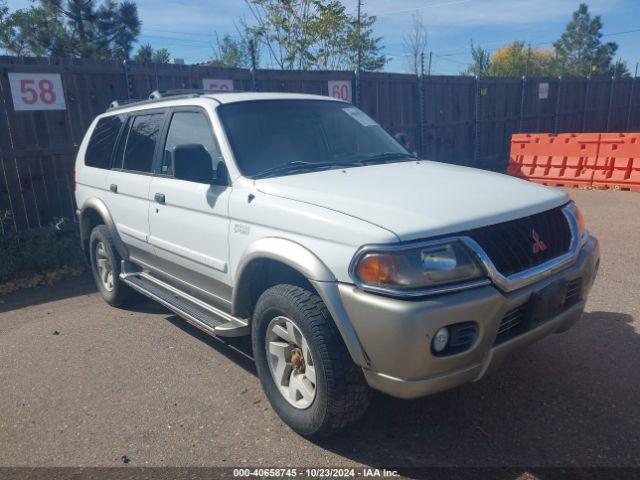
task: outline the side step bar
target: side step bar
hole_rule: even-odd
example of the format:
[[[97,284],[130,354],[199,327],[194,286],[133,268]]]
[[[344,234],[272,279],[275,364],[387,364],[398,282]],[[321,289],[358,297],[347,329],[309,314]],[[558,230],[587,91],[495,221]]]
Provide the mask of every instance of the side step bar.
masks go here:
[[[124,264],[120,276],[121,280],[135,290],[165,306],[194,326],[210,334],[222,337],[237,337],[247,335],[251,332],[247,321],[233,316],[190,295],[144,272],[127,272],[128,268]]]

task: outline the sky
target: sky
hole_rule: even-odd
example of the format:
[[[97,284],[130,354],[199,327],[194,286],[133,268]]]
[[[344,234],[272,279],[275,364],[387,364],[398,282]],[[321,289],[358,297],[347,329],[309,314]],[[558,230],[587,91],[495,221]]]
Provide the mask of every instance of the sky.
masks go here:
[[[411,29],[412,17],[417,14],[421,15],[428,31],[429,42],[428,51],[432,51],[432,74],[457,74],[470,63],[469,42],[492,51],[514,40],[520,40],[539,48],[550,48],[563,31],[580,2],[575,0],[363,0],[363,12],[377,17],[375,33],[383,38],[384,53],[391,59],[384,70],[392,72],[409,72],[409,60],[403,45],[403,38]],[[139,15],[143,23],[139,43],[150,43],[156,48],[167,48],[174,57],[184,59],[186,63],[194,63],[211,59],[213,53],[214,33],[236,35],[237,20],[243,16],[252,20],[244,0],[137,0]],[[632,75],[640,58],[640,0],[587,0],[591,13],[602,16],[604,41],[614,41],[619,44],[618,57],[627,62]],[[29,5],[29,0],[8,0],[11,10]],[[351,12],[355,13],[358,0],[341,0]]]

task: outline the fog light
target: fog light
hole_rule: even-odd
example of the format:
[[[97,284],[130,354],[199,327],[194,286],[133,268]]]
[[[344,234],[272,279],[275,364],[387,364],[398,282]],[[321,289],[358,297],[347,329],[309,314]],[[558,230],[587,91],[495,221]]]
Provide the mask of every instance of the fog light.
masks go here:
[[[446,347],[449,340],[449,331],[445,326],[437,331],[433,339],[432,343],[432,347],[435,352],[442,352]]]

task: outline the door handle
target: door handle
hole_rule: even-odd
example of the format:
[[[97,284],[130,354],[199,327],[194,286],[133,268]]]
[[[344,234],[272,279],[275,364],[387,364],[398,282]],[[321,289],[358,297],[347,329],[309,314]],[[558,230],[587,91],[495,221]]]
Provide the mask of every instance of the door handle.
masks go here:
[[[114,193],[117,193],[118,191],[118,186],[115,184],[111,184],[110,187],[110,191]]]
[[[160,204],[165,204],[165,195],[162,193],[156,193],[154,196],[155,203],[156,202]]]

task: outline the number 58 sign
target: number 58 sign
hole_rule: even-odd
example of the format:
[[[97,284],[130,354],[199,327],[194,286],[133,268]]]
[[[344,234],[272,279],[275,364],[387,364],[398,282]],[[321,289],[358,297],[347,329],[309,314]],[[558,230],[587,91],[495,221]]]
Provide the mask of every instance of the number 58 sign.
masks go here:
[[[9,79],[14,107],[15,111],[26,110],[65,110],[66,108],[63,86],[60,74],[15,73],[9,73]]]

